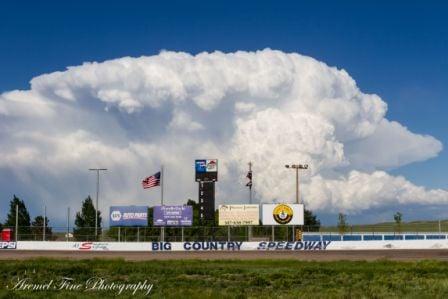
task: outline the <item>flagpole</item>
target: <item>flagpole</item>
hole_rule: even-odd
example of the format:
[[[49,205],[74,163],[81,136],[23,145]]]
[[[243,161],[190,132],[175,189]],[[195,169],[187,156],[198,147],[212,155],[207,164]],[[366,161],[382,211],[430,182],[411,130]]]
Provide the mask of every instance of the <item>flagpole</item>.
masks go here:
[[[163,202],[164,190],[164,167],[162,163],[161,168],[160,178],[161,196],[161,205],[163,208],[164,200]],[[165,228],[163,225],[161,228],[161,242],[164,242],[165,232]]]
[[[251,185],[249,187],[249,204],[252,204],[252,191],[253,181],[252,166],[252,162],[247,163],[249,164],[249,172],[251,175]]]
[[[249,167],[250,181],[249,192],[249,204],[252,204],[252,192],[253,180],[252,167],[252,163],[251,161],[248,163]],[[249,226],[248,229],[248,241],[250,242],[252,239],[252,226]]]
[[[161,204],[163,207],[164,201],[164,167],[162,164],[161,169]]]

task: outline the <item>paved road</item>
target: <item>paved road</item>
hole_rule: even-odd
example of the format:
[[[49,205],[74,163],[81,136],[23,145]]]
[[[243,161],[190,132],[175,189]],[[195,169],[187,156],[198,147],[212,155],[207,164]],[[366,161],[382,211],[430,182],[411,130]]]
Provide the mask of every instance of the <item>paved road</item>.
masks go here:
[[[376,260],[380,259],[399,260],[416,260],[427,259],[448,260],[448,250],[433,249],[431,250],[370,250],[348,251],[343,250],[337,251],[302,251],[298,252],[290,251],[276,252],[272,251],[268,252],[264,251],[244,251],[234,252],[224,251],[202,252],[119,252],[95,251],[91,252],[69,251],[30,251],[8,250],[0,250],[0,260],[6,260],[17,259],[19,260],[44,257],[42,258],[76,259],[104,258],[111,259],[120,258],[131,261],[152,260],[189,259],[213,260],[218,259],[284,259],[307,260],[325,261],[340,260]]]

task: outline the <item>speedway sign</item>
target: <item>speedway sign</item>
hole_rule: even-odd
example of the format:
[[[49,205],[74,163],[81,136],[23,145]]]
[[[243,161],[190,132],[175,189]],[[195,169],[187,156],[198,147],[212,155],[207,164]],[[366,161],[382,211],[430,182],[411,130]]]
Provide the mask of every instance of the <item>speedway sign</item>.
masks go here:
[[[303,204],[262,204],[262,219],[263,225],[304,225],[304,209]]]
[[[218,213],[219,217],[219,226],[230,225],[259,225],[259,205],[247,204],[240,204],[238,205],[219,205]]]

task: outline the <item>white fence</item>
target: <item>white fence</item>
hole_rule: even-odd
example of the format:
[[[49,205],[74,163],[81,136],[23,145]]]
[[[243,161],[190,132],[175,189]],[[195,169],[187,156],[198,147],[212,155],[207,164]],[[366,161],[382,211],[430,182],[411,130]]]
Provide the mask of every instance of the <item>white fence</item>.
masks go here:
[[[287,242],[286,241],[274,242],[265,241],[259,242],[243,242],[235,241],[231,242],[221,241],[179,242],[131,242],[127,243],[121,242],[62,242],[34,241],[2,242],[0,249],[7,250],[26,250],[81,251],[138,251],[142,252],[159,251],[310,251],[333,250],[382,250],[405,249],[448,249],[448,242],[445,238],[444,240],[418,240],[364,241],[309,241]]]

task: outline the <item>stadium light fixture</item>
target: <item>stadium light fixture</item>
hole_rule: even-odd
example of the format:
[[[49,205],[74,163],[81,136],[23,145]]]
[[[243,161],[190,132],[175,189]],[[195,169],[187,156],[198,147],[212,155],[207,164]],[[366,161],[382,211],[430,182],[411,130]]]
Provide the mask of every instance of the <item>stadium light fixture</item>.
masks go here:
[[[297,205],[300,201],[299,198],[299,170],[305,170],[309,168],[308,164],[292,164],[288,165],[285,165],[285,168],[290,169],[294,169],[296,173],[296,201]]]

